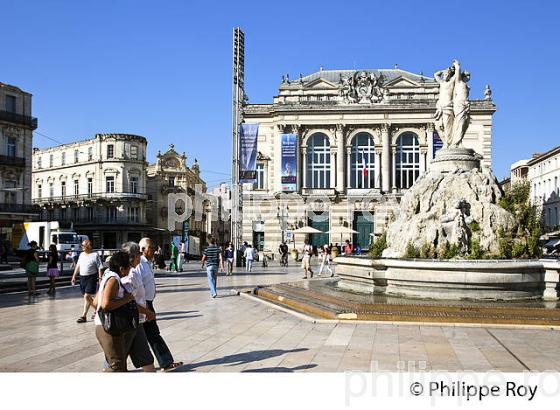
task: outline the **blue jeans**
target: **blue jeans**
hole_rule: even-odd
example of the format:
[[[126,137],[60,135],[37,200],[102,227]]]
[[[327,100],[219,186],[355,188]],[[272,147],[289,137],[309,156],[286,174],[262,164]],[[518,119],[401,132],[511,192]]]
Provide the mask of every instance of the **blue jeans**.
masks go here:
[[[252,270],[253,260],[251,260],[247,259],[246,264],[246,270],[247,272],[251,272]]]
[[[208,282],[210,290],[211,296],[213,297],[217,295],[216,287],[217,285],[217,275],[218,267],[216,266],[207,266],[207,272]]]

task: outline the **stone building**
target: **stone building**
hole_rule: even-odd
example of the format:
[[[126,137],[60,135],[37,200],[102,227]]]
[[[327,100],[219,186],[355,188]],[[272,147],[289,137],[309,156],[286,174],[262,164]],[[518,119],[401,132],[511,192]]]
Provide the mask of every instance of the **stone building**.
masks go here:
[[[231,239],[231,222],[230,218],[231,208],[231,191],[228,185],[223,181],[218,187],[214,187],[210,193],[216,200],[211,208],[208,218],[211,224],[211,233],[220,245],[228,243]]]
[[[206,185],[200,176],[200,170],[196,158],[190,168],[187,164],[187,158],[185,153],[179,154],[175,151],[173,143],[171,144],[168,151],[162,154],[159,150],[155,163],[148,166],[147,171],[147,191],[150,197],[148,208],[148,221],[157,231],[155,238],[156,242],[164,249],[168,248],[173,238],[180,237],[183,241],[189,237],[190,253],[199,256],[201,247],[204,243],[208,230],[207,226],[206,211],[198,218],[191,217],[186,223],[176,223],[174,232],[168,231],[168,195],[173,194],[186,194],[194,201],[195,191],[206,193]],[[181,201],[176,204],[176,213],[180,215],[185,211],[185,204]]]
[[[31,158],[32,152],[33,130],[37,129],[37,119],[32,117],[32,95],[17,87],[0,82],[0,242],[5,241],[10,244],[13,224],[31,220],[37,214],[32,206],[32,194],[31,190],[32,166]]]
[[[94,138],[44,149],[33,149],[33,203],[41,207],[41,221],[73,221],[76,233],[88,235],[96,248],[110,249],[119,247],[124,242],[130,240],[137,241],[153,231],[147,224],[146,212],[148,196],[146,190],[146,154],[147,140],[141,136],[126,134],[97,134]]]
[[[322,70],[292,81],[284,77],[271,104],[246,104],[243,115],[244,123],[259,123],[258,135],[257,178],[255,184],[243,184],[242,238],[262,248],[274,250],[282,239],[290,239],[292,230],[306,224],[325,232],[344,226],[359,232],[349,239],[367,249],[372,239],[384,232],[401,197],[429,167],[436,151],[442,145],[434,118],[439,87],[435,79],[398,69],[372,70]],[[471,121],[463,141],[465,147],[474,149],[480,156],[484,169],[489,170],[492,164],[492,119],[496,108],[487,87],[486,98],[470,101]],[[281,134],[297,134],[297,163],[295,193],[298,199],[288,200],[282,196]],[[341,242],[341,234],[311,234],[312,245]],[[299,245],[304,238],[296,238]]]
[[[512,184],[519,180],[528,180],[531,188],[531,196],[533,203],[542,207],[544,224],[547,231],[560,230],[560,145],[542,154],[535,154],[531,159],[518,161],[511,166],[511,176]]]

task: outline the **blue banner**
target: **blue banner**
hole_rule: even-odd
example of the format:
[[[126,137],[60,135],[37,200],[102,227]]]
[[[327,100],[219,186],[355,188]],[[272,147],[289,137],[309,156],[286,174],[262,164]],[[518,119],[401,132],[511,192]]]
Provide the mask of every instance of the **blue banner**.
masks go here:
[[[240,126],[240,136],[239,159],[239,169],[240,173],[239,177],[241,183],[250,183],[256,181],[256,170],[257,148],[258,124],[254,124],[242,123]]]
[[[443,148],[443,142],[440,138],[437,132],[434,131],[433,134],[433,158],[435,158],[436,152],[442,148]]]
[[[293,192],[297,190],[297,134],[282,134],[281,139],[281,182],[283,192]]]

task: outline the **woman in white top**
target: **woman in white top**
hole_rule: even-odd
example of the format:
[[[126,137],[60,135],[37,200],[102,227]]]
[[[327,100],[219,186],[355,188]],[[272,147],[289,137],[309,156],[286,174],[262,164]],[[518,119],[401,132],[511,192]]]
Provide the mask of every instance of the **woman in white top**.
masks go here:
[[[310,245],[308,240],[305,240],[305,244],[302,251],[302,268],[304,271],[304,275],[303,279],[308,279],[308,277],[312,278],[313,276],[313,272],[310,266],[311,254],[312,256],[313,251],[313,247]]]
[[[134,300],[134,296],[130,293],[126,292],[122,284],[121,279],[129,274],[131,267],[128,253],[119,251],[112,255],[109,264],[109,269],[105,272],[100,284],[98,292],[93,302],[96,312],[94,323],[96,337],[101,346],[109,366],[105,371],[114,372],[126,372],[126,361],[129,343],[133,340],[135,331],[115,336],[104,331],[99,315],[99,309],[106,311],[110,311],[118,308]]]
[[[321,264],[319,272],[319,276],[320,274],[322,277],[322,272],[324,268],[330,273],[330,277],[334,276],[330,263],[330,249],[329,245],[325,244],[322,249]]]

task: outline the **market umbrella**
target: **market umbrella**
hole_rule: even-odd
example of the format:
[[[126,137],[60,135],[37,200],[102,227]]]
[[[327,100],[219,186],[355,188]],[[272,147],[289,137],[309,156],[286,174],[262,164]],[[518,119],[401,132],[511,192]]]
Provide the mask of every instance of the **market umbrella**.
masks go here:
[[[317,229],[309,226],[305,226],[300,228],[299,228],[292,231],[294,235],[298,234],[302,234],[306,235],[311,234],[320,234],[324,232]],[[295,236],[294,238],[294,250],[295,248]]]

